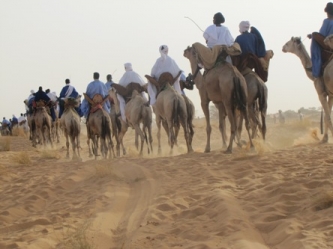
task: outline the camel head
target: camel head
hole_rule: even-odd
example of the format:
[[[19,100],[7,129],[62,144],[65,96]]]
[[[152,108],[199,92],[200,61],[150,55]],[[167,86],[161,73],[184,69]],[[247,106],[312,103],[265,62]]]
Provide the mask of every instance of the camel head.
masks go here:
[[[189,46],[184,50],[183,56],[189,59],[196,54],[195,53],[195,52],[193,48]]]
[[[110,102],[114,104],[115,110],[116,113],[120,113],[120,105],[119,101],[117,97],[117,90],[113,87],[111,87],[108,93],[109,93],[109,97],[111,100]]]
[[[328,35],[324,40],[324,43],[332,49],[333,49],[333,34],[330,34],[332,35]]]
[[[74,108],[79,106],[79,102],[80,103],[77,99],[73,98],[69,97],[71,98],[65,98],[64,100],[64,104],[65,108],[70,107]]]
[[[290,53],[295,53],[302,48],[303,45],[300,37],[293,37],[283,46],[282,51],[285,53],[289,52]]]

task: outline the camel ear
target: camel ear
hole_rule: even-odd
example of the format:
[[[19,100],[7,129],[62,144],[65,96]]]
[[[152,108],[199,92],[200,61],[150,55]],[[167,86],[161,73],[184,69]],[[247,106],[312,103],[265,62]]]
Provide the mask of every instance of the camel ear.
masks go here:
[[[159,85],[156,79],[149,75],[145,75],[145,76],[148,80],[148,81],[154,85],[155,85],[158,89]]]
[[[85,93],[83,93],[85,99],[92,105],[94,104],[93,100]]]
[[[179,72],[175,78],[173,79],[172,86],[180,76],[182,72],[183,71],[179,71]]]

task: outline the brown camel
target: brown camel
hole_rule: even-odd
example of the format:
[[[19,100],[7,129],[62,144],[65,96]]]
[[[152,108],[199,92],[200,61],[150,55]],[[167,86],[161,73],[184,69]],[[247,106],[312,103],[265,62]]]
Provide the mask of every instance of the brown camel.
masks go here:
[[[248,97],[246,81],[239,71],[230,64],[225,62],[217,65],[206,73],[204,77],[201,74],[197,68],[197,55],[192,47],[188,47],[184,52],[184,56],[189,59],[191,66],[193,77],[198,88],[201,99],[201,104],[206,120],[207,142],[205,152],[210,152],[210,136],[211,130],[208,105],[211,100],[216,105],[219,111],[220,129],[223,140],[226,138],[225,127],[225,115],[227,115],[230,123],[230,134],[229,144],[225,153],[232,153],[233,142],[235,138],[237,125],[235,113],[238,108],[240,110],[245,120],[245,124],[248,134],[251,148],[254,148],[249,131],[250,126],[249,122],[247,100]]]
[[[32,129],[34,130],[35,128],[35,132],[33,131],[33,146],[36,147],[37,141],[45,146],[49,142],[53,148],[53,145],[51,137],[51,130],[52,122],[51,117],[48,113],[44,101],[40,101],[36,103],[37,106],[35,112],[34,117],[32,121]]]
[[[117,97],[118,91],[122,92],[123,96],[127,101],[125,108],[125,115],[128,123],[122,122],[118,135],[118,140],[123,147],[123,138],[128,129],[128,125],[135,129],[135,145],[138,150],[138,135],[141,139],[140,156],[143,152],[143,145],[145,140],[148,148],[148,154],[153,150],[152,147],[151,124],[152,124],[152,112],[150,107],[145,105],[146,103],[145,99],[141,95],[138,91],[142,92],[144,90],[138,83],[129,83],[131,84],[140,86],[140,90],[137,87],[131,88],[126,94],[123,87],[117,84],[113,84],[112,88],[109,91],[109,97],[113,100],[115,112],[119,114],[120,113],[119,106],[119,101]],[[116,152],[119,153],[119,144]],[[142,122],[142,129],[139,127]],[[131,97],[128,96],[131,91]],[[148,131],[148,136],[146,135]],[[147,143],[149,139],[149,144]],[[126,88],[129,89],[129,87]]]
[[[164,124],[167,131],[169,143],[171,147],[170,153],[172,153],[175,142],[175,132],[174,128],[179,126],[179,121],[182,126],[184,130],[184,134],[187,147],[187,152],[191,152],[193,151],[189,132],[187,119],[188,115],[184,98],[171,86],[179,76],[181,71],[174,79],[170,73],[166,72],[167,73],[162,73],[158,81],[154,78],[148,75],[145,75],[146,78],[159,89],[158,86],[163,86],[162,90],[157,93],[156,103],[154,105],[154,110],[156,117],[156,122],[158,129],[157,138],[158,136],[158,153],[161,153],[160,131],[161,127],[162,120],[166,121]]]
[[[307,75],[310,80],[314,81],[316,90],[323,109],[325,116],[325,124],[324,135],[321,142],[326,144],[328,141],[328,129],[330,130],[333,136],[333,128],[331,118],[331,113],[333,102],[333,61],[331,60],[327,65],[324,70],[323,76],[320,78],[320,82],[315,80],[313,76],[311,71],[312,65],[311,59],[304,45],[299,37],[293,37],[283,46],[282,51],[286,53],[292,53],[299,57]],[[330,38],[325,41],[329,42]]]
[[[253,71],[249,69],[247,69],[241,72],[245,79],[247,86],[247,90],[248,96],[247,100],[249,117],[251,121],[252,138],[255,138],[257,134],[257,128],[258,126],[262,136],[263,140],[265,140],[266,130],[266,123],[267,105],[268,91],[267,87],[261,78]],[[240,120],[237,129],[238,127],[237,137],[239,143],[239,138],[241,133],[242,127],[242,116],[240,116]],[[261,123],[257,114],[257,108],[261,117]]]
[[[80,133],[81,129],[80,122],[80,117],[76,111],[75,112],[75,107],[77,107],[79,102],[76,99],[72,98],[66,98],[64,101],[64,111],[60,119],[60,125],[62,128],[64,132],[64,134],[66,138],[66,147],[67,149],[66,158],[69,158],[69,138],[70,138],[72,146],[73,154],[72,160],[73,158],[73,160],[82,158],[80,156]]]
[[[102,95],[97,94],[91,99],[87,94],[83,93],[84,96],[90,105],[91,106],[89,115],[88,116],[86,124],[87,128],[87,134],[88,138],[87,142],[89,149],[89,156],[92,156],[90,145],[90,138],[92,141],[92,150],[96,160],[98,155],[98,138],[100,141],[100,149],[103,157],[107,159],[108,153],[110,159],[112,155],[115,157],[111,135],[111,122],[109,114],[102,108],[104,102],[108,100],[108,96],[103,99]]]

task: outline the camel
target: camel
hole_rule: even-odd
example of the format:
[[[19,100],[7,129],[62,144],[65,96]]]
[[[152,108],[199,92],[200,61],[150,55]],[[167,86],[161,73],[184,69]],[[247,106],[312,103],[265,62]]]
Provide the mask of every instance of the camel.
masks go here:
[[[252,138],[255,138],[257,134],[257,127],[259,127],[260,132],[262,135],[263,140],[265,140],[266,132],[267,128],[266,127],[267,101],[268,97],[268,91],[267,87],[263,81],[255,72],[250,69],[246,69],[240,73],[244,76],[247,86],[247,91],[248,95],[247,100],[248,106],[248,110],[250,121],[251,119]],[[244,117],[240,116],[240,120],[237,129],[238,129],[237,136],[238,142],[240,142],[240,136],[242,129],[242,121]],[[257,115],[257,108],[259,112],[261,117],[261,123]]]
[[[210,70],[203,77],[201,74],[197,65],[196,53],[192,47],[188,47],[184,52],[184,56],[189,59],[191,66],[193,77],[200,94],[201,104],[206,120],[206,125],[207,139],[205,152],[210,152],[210,135],[211,131],[209,111],[209,102],[212,101],[219,111],[219,121],[220,131],[222,135],[223,142],[224,144],[226,139],[225,124],[225,117],[227,114],[230,124],[230,133],[229,144],[225,152],[226,153],[232,153],[232,148],[236,133],[236,127],[237,129],[235,113],[237,108],[240,110],[245,120],[245,125],[249,138],[251,150],[254,146],[249,131],[250,126],[249,122],[247,100],[248,97],[246,81],[239,71],[230,64],[225,62],[216,66]]]
[[[33,146],[36,147],[37,141],[45,146],[49,142],[53,148],[53,145],[51,137],[51,129],[52,123],[51,116],[48,114],[44,101],[40,101],[35,104],[37,105],[34,115],[33,113],[34,117],[32,120],[33,138],[32,137],[33,142]]]
[[[69,138],[70,138],[72,146],[73,154],[72,160],[79,159],[80,159],[80,133],[81,129],[80,122],[80,117],[75,110],[75,107],[79,105],[78,104],[77,100],[72,98],[67,98],[65,99],[64,100],[64,111],[60,119],[60,125],[62,128],[64,132],[64,134],[66,138],[66,147],[67,149],[66,158],[69,158]]]
[[[160,132],[162,120],[164,120],[165,129],[168,130],[168,140],[171,148],[170,153],[171,154],[173,150],[173,146],[175,145],[175,132],[174,127],[179,126],[179,121],[183,128],[188,153],[193,151],[192,145],[188,127],[187,117],[188,117],[186,105],[184,98],[171,86],[179,76],[181,71],[174,79],[171,74],[167,72],[164,73],[162,73],[158,81],[154,78],[148,75],[144,75],[151,83],[158,87],[163,85],[162,91],[158,92],[157,96],[156,101],[153,108],[156,116],[156,122],[158,129],[157,138],[158,136],[158,153],[161,153],[161,149]]]
[[[103,99],[102,95],[97,94],[91,99],[87,94],[83,93],[84,96],[90,105],[91,107],[89,115],[87,119],[86,125],[87,129],[87,135],[88,137],[87,142],[89,150],[89,156],[91,157],[93,156],[92,152],[94,153],[95,159],[97,159],[98,153],[98,140],[100,140],[100,149],[103,157],[107,159],[108,153],[111,159],[111,156],[115,157],[111,135],[111,121],[109,115],[102,107],[104,102],[108,100],[108,95]],[[90,145],[90,138],[92,141],[92,151]],[[107,145],[106,140],[108,143]]]
[[[331,60],[327,65],[324,70],[323,76],[320,77],[321,83],[315,80],[313,76],[311,71],[312,65],[311,59],[304,45],[299,37],[293,37],[283,46],[282,51],[286,53],[292,53],[299,57],[307,75],[310,80],[314,81],[316,90],[324,112],[325,120],[324,125],[325,123],[324,135],[321,141],[323,143],[328,143],[328,129],[330,130],[333,136],[333,128],[331,118],[331,113],[333,102],[333,61]],[[331,37],[327,37],[325,42],[329,43]]]
[[[140,154],[141,156],[143,153],[143,149],[144,141],[146,141],[148,149],[148,154],[153,151],[152,144],[153,139],[151,134],[152,126],[152,111],[150,107],[145,105],[146,101],[137,90],[133,89],[132,94],[130,100],[126,103],[125,108],[125,115],[128,122],[123,124],[119,133],[119,140],[122,145],[123,141],[123,137],[127,131],[129,126],[133,127],[135,130],[135,146],[139,150],[138,137],[139,135],[141,139]],[[114,83],[112,87],[109,91],[109,96],[113,99],[116,112],[120,113],[119,112],[119,101],[116,95],[119,85],[115,87]],[[142,122],[142,129],[139,127]],[[146,135],[148,131],[148,136]],[[117,152],[118,154],[118,147]]]

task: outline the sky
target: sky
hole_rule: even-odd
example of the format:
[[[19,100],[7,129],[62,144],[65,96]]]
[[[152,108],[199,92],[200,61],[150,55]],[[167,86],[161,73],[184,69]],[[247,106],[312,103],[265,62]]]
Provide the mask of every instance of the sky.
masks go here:
[[[32,89],[37,91],[39,86],[59,94],[67,77],[80,94],[85,92],[88,83],[92,81],[94,71],[100,73],[100,80],[106,82],[106,74],[113,74],[113,82],[118,82],[124,72],[124,63],[131,62],[134,70],[142,76],[149,73],[159,55],[159,46],[164,44],[169,47],[169,56],[173,58],[186,75],[190,72],[190,64],[187,58],[183,57],[183,52],[186,47],[196,42],[205,43],[202,32],[196,24],[203,30],[212,24],[213,16],[216,12],[221,12],[225,18],[225,23],[234,38],[239,35],[238,26],[241,21],[247,20],[260,31],[265,41],[266,48],[274,50],[274,56],[270,63],[268,82],[268,113],[275,113],[279,110],[286,111],[321,106],[312,81],[308,79],[298,57],[293,54],[282,52],[282,46],[294,36],[300,36],[309,52],[311,42],[305,35],[319,30],[326,15],[324,9],[328,0],[282,0],[278,1],[266,0],[204,0],[171,0],[167,1],[155,0],[6,0],[0,0],[0,115],[9,119],[13,114],[17,116],[25,110],[23,101],[28,97]],[[196,88],[192,91],[186,91],[187,96],[192,100],[196,109],[196,116],[202,116],[199,93]],[[195,23],[184,17],[190,17]]]

